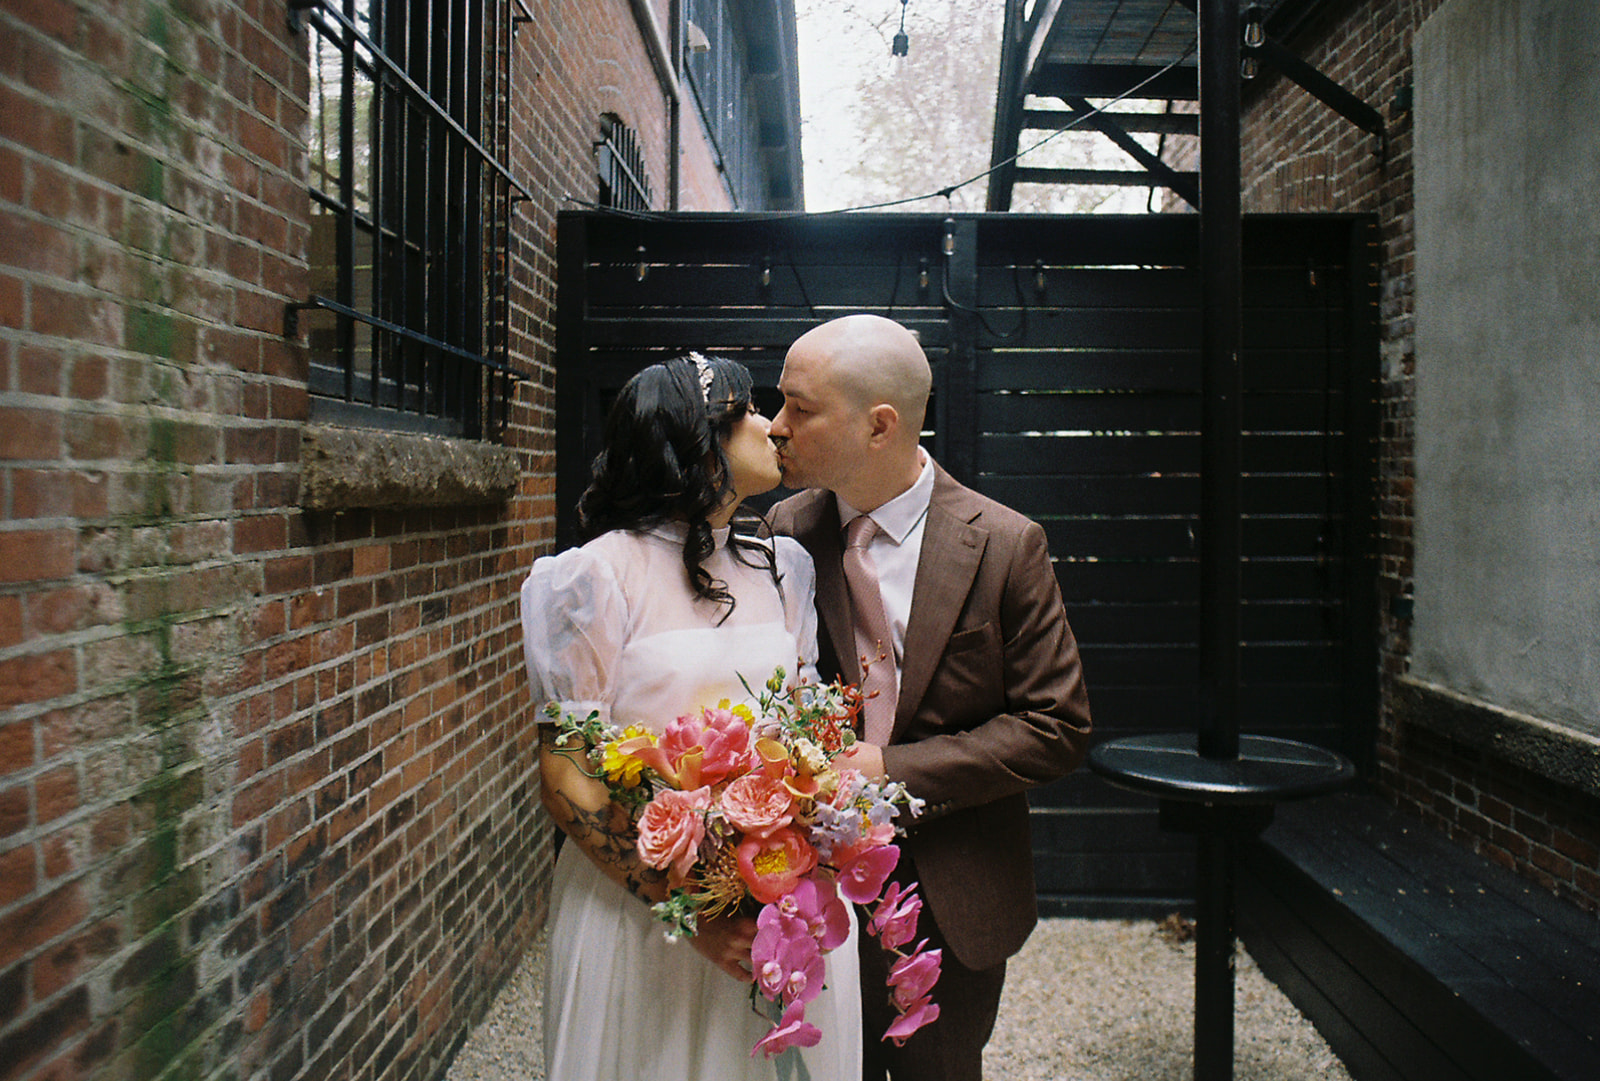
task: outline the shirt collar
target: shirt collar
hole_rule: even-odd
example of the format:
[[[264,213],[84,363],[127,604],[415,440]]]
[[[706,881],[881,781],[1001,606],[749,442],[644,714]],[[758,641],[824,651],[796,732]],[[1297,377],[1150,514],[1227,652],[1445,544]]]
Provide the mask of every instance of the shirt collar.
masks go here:
[[[919,448],[922,466],[917,480],[904,492],[870,512],[870,516],[882,532],[898,546],[903,543],[917,525],[927,514],[931,501],[935,477],[932,457]],[[862,513],[840,498],[838,502],[841,524],[847,524]]]

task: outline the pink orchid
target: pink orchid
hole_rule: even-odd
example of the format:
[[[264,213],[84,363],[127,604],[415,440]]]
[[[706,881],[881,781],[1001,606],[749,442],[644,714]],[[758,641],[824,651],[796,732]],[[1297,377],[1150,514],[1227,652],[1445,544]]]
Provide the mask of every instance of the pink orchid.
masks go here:
[[[749,888],[751,895],[764,904],[771,904],[795,889],[797,883],[817,865],[817,852],[793,827],[786,826],[765,837],[748,837],[736,847],[736,856],[740,876]]]
[[[820,993],[824,985],[825,967],[818,944],[802,920],[784,915],[773,905],[768,905],[758,918],[758,929],[751,948],[753,972],[758,986],[768,999],[790,1005],[797,1002],[808,1002]]]
[[[940,1007],[927,999],[922,999],[901,1014],[886,1030],[884,1038],[892,1040],[898,1046],[902,1046],[908,1038],[921,1028],[935,1021],[940,1013]]]
[[[879,938],[884,948],[894,950],[910,941],[914,935],[922,904],[914,883],[904,888],[898,883],[890,882],[869,923],[868,930]]]
[[[889,874],[893,871],[898,861],[899,849],[894,844],[866,848],[841,865],[838,882],[839,893],[852,903],[868,905],[877,899]],[[835,859],[839,859],[839,854],[835,852]]]
[[[779,910],[803,921],[811,935],[825,952],[837,948],[849,937],[849,913],[831,880],[826,878],[807,877],[801,880],[790,894],[780,899],[775,905]]]
[[[753,1058],[757,1052],[763,1053],[769,1058],[774,1057],[791,1046],[813,1046],[819,1042],[822,1034],[816,1026],[804,1021],[804,1004],[797,1002],[786,1009],[777,1025],[755,1045],[751,1053]]]
[[[705,835],[705,815],[711,804],[711,792],[707,786],[690,791],[665,790],[654,797],[641,814],[637,827],[636,849],[642,861],[657,869],[670,868],[669,881],[675,886],[682,884],[696,861],[699,846]]]
[[[923,940],[912,954],[900,958],[892,965],[886,982],[893,989],[892,998],[896,1009],[903,1012],[913,1009],[921,1000],[928,999],[940,976],[942,960],[942,950],[924,950],[928,940]]]

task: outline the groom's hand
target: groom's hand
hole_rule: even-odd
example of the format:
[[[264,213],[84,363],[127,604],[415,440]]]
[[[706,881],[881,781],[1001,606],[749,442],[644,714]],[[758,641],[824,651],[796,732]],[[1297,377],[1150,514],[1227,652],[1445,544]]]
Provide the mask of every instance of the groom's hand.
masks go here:
[[[699,931],[688,939],[696,950],[731,977],[744,983],[752,983],[751,948],[757,929],[755,918],[743,916],[732,916],[699,921]]]
[[[870,781],[881,783],[887,779],[882,749],[879,745],[858,741],[851,745],[848,751],[833,759],[836,766],[840,765],[858,770]]]

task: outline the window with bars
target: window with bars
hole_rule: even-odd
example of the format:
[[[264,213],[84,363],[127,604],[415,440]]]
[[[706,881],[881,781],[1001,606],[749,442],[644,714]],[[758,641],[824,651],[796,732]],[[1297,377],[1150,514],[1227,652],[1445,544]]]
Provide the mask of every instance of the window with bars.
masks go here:
[[[513,34],[529,17],[522,0],[289,0],[292,25],[309,28],[310,97],[311,296],[288,307],[286,330],[305,333],[311,356],[309,383],[313,419],[491,440],[502,431],[517,372],[508,364],[509,290],[508,245],[514,205],[528,194],[506,169]]]
[[[600,186],[598,202],[600,206],[630,210],[651,210],[651,189],[645,167],[644,156],[636,133],[613,114],[602,115],[600,127],[601,139],[595,146]]]

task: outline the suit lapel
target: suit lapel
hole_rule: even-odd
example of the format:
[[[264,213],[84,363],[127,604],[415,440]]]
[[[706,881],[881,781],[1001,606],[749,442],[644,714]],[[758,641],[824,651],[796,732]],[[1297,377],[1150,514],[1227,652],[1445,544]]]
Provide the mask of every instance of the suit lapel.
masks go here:
[[[939,467],[924,531],[906,636],[896,714],[896,729],[915,712],[923,697],[972,586],[986,545],[988,532],[974,523],[979,511],[962,498],[963,489]]]

